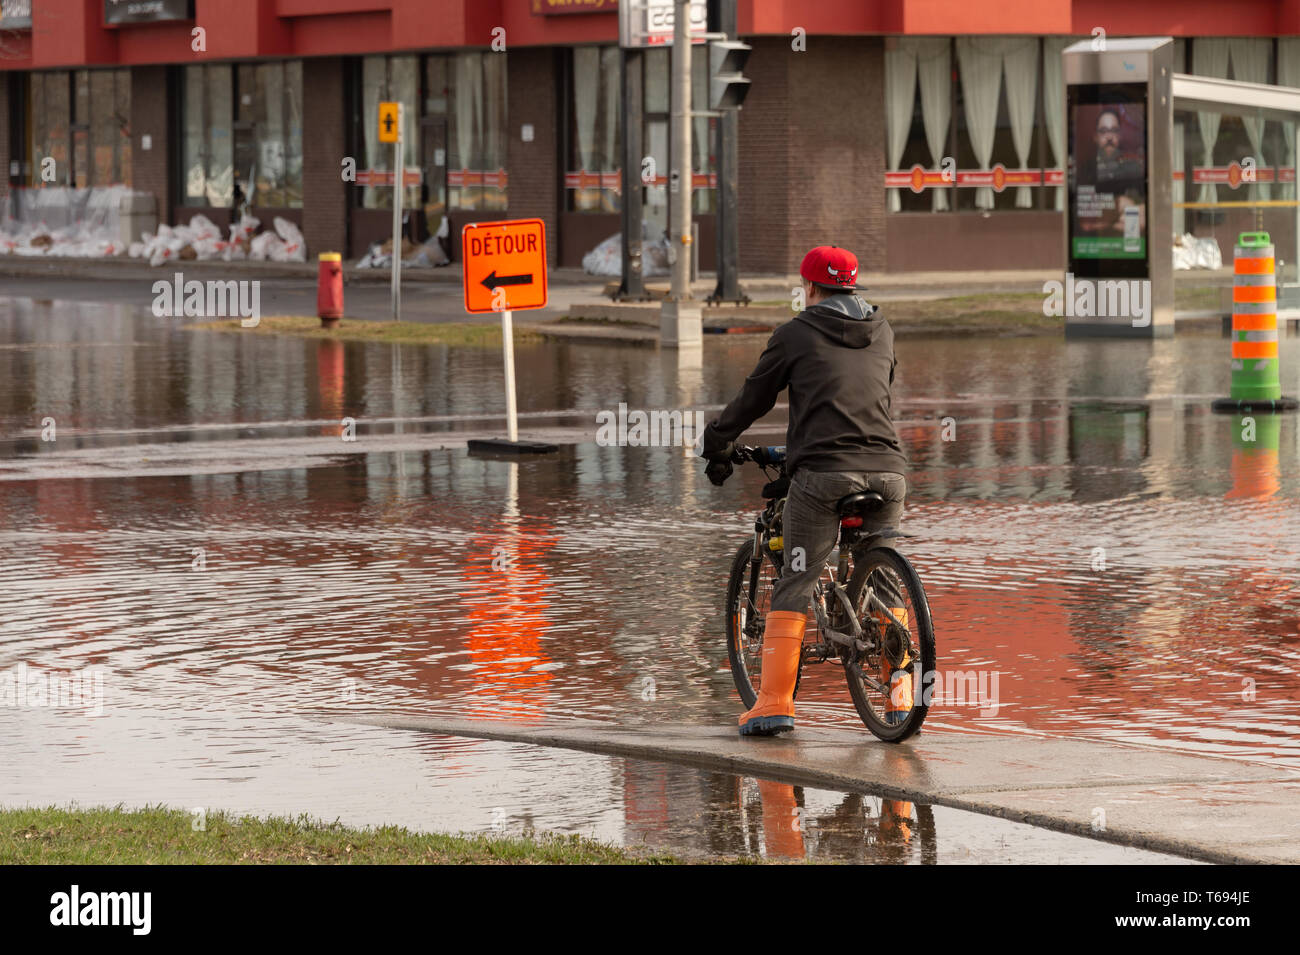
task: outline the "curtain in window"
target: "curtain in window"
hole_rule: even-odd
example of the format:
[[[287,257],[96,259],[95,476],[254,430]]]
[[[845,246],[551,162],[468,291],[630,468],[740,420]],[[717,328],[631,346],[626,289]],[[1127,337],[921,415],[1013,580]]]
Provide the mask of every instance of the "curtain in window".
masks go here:
[[[384,100],[387,80],[385,58],[381,56],[367,56],[362,61],[362,83],[363,123],[365,152],[363,168],[375,170],[388,168],[390,161],[385,159],[385,154],[391,152],[391,148],[379,142],[373,131],[377,131],[379,103]],[[381,187],[363,186],[362,205],[367,208],[380,208],[379,194]]]
[[[456,145],[457,150],[456,169],[464,171],[482,168],[477,153],[477,146],[481,142],[480,117],[480,107],[482,92],[482,68],[479,54],[472,52],[456,53],[453,93],[455,103]],[[462,185],[456,192],[453,204],[457,209],[476,209],[476,200],[481,190]]]
[[[1182,176],[1175,176],[1173,183],[1173,232],[1176,237],[1181,237],[1185,232],[1185,210],[1178,205],[1185,202],[1186,190],[1185,155],[1185,124],[1176,121],[1173,126],[1173,169],[1175,173],[1182,173]]]
[[[982,169],[987,169],[991,159],[996,127],[1004,52],[1007,48],[1007,40],[995,37],[960,37],[956,40],[967,129],[976,159]],[[975,207],[982,209],[993,209],[995,202],[992,187],[981,187],[976,190]]]
[[[945,155],[952,108],[951,63],[951,45],[948,38],[911,38],[907,42],[915,53],[921,98],[923,124],[932,167],[939,168]],[[933,211],[947,210],[949,204],[949,190],[945,188],[931,189]]]
[[[886,87],[886,115],[889,171],[898,171],[909,135],[913,117],[916,85],[916,52],[906,41],[899,40],[886,50],[885,57]],[[895,212],[901,209],[901,201],[898,190],[892,188],[888,190],[889,211]]]
[[[1065,90],[1062,71],[1062,55],[1065,48],[1073,42],[1073,37],[1046,37],[1044,42],[1043,87],[1046,130],[1055,165],[1064,170],[1067,164],[1067,133],[1065,115]],[[1054,208],[1059,211],[1065,210],[1065,186],[1054,187],[1055,196]]]
[[[1229,59],[1229,47],[1226,39],[1196,37],[1192,48],[1193,72],[1197,75],[1211,77],[1226,78]],[[1198,111],[1197,115],[1203,150],[1203,166],[1213,166],[1213,155],[1221,121],[1221,113],[1212,111]],[[1217,185],[1203,182],[1198,201],[1208,203],[1217,203]]]
[[[1300,89],[1300,37],[1285,37],[1278,39],[1277,81],[1279,85]],[[1287,121],[1282,123],[1285,152],[1285,166],[1294,169],[1297,161],[1296,146],[1296,136],[1297,130],[1295,121]],[[1286,198],[1295,198],[1295,185],[1290,185],[1286,190]]]
[[[583,172],[597,171],[594,153],[600,73],[600,50],[596,47],[580,47],[574,49],[574,110],[579,170]],[[577,210],[588,210],[597,207],[600,193],[598,188],[585,188],[579,187],[574,197]]]
[[[621,168],[618,137],[620,114],[621,72],[620,49],[616,46],[606,46],[601,51],[601,85],[603,96],[602,106],[604,139],[602,172],[614,172]],[[617,211],[619,203],[615,200],[606,202],[607,211]],[[613,197],[613,191],[602,190],[602,197]]]
[[[1004,68],[1006,80],[1006,97],[1013,141],[1021,170],[1027,170],[1036,117],[1038,42],[1036,36],[1008,40],[1004,55]],[[1023,185],[1018,187],[1015,202],[1016,208],[1033,208],[1032,188]]]
[[[1228,40],[1233,76],[1238,81],[1261,84],[1267,83],[1272,49],[1272,39],[1233,38]],[[1264,118],[1243,108],[1242,121],[1250,141],[1257,168],[1264,165],[1261,147],[1264,128]],[[1257,183],[1252,186],[1252,199],[1269,199],[1272,194],[1268,183]]]
[[[287,206],[298,207],[302,205],[302,94],[302,61],[293,61],[285,64],[286,122],[285,157],[285,193]]]

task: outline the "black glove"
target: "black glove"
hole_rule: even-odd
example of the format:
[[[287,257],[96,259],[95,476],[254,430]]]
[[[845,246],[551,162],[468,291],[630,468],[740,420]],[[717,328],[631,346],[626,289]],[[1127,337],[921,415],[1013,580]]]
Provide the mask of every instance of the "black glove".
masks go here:
[[[727,462],[732,461],[736,450],[736,446],[734,441],[730,441],[720,448],[715,447],[711,450],[705,450],[701,455],[708,460],[714,462]]]
[[[701,456],[711,461],[726,461],[731,459],[735,449],[734,441],[722,442],[713,427],[712,422],[702,431],[701,448]]]
[[[706,475],[712,484],[716,486],[722,486],[733,472],[733,466],[729,460],[712,460],[707,466],[705,471]]]

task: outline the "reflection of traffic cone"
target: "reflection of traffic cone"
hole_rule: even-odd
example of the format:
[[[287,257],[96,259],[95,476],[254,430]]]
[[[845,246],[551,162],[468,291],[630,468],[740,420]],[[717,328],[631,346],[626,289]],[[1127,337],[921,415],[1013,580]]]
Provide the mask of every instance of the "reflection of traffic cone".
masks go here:
[[[799,670],[801,649],[806,622],[805,614],[785,611],[772,611],[767,614],[763,638],[761,680],[760,692],[754,707],[740,716],[738,720],[740,736],[772,736],[793,730],[794,726],[793,694]]]
[[[880,823],[880,833],[882,837],[890,835],[890,841],[897,841],[905,844],[910,843],[912,832],[912,824],[913,804],[905,801],[889,800],[882,800]]]
[[[1274,496],[1281,490],[1279,449],[1281,420],[1273,415],[1262,414],[1255,416],[1244,416],[1235,418],[1231,467],[1233,488],[1224,496],[1228,499],[1245,499],[1264,500]]]
[[[905,648],[902,658],[895,667],[882,651],[881,655],[879,676],[880,682],[887,684],[889,688],[884,720],[887,724],[896,725],[903,722],[913,707],[913,691],[911,673],[905,669],[911,661],[910,655]],[[908,614],[905,607],[894,607],[889,610],[904,629],[908,628]],[[887,622],[883,613],[872,612],[883,633]]]
[[[778,856],[784,858],[803,858],[805,851],[803,837],[799,821],[799,810],[792,785],[759,779],[758,784],[762,805],[764,843],[768,856]]]

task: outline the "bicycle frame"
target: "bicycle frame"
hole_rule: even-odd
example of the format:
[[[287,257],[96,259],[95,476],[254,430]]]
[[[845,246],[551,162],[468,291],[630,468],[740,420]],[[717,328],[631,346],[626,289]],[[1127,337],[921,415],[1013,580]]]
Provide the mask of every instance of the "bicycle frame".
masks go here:
[[[849,578],[849,558],[866,552],[891,535],[887,532],[862,533],[858,528],[841,526],[833,553],[835,570],[829,582],[822,576],[815,587],[812,603],[818,626],[819,642],[803,647],[804,662],[823,662],[838,654],[840,646],[860,654],[877,649],[884,635],[876,621],[872,619],[869,632],[865,631],[852,606],[845,586]],[[779,578],[784,566],[784,549],[780,552],[771,551],[768,546],[772,536],[771,531],[783,515],[784,498],[772,498],[756,516],[753,529],[753,546],[747,590],[744,595],[747,611],[742,634],[747,641],[758,637],[760,624],[756,598],[763,559],[771,560]],[[885,632],[895,628],[905,641],[909,639],[907,630],[899,626],[888,606],[876,596],[874,587],[868,585],[866,589],[867,607],[878,612],[885,623]],[[849,633],[836,629],[827,606],[827,595],[833,598],[833,605],[848,623]],[[880,690],[882,684],[864,673],[864,679]],[[832,565],[829,557],[822,571]]]

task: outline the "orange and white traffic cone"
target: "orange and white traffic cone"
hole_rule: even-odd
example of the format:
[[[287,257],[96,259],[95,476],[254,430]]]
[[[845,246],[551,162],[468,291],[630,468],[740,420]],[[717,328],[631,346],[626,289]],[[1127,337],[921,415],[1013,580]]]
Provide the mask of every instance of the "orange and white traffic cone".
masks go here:
[[[885,709],[884,720],[887,724],[897,725],[905,721],[913,706],[914,699],[911,673],[905,669],[911,661],[910,653],[905,650],[902,658],[897,667],[893,666],[882,652],[879,680],[889,687],[888,698]],[[906,607],[894,607],[889,610],[904,629],[908,628],[908,613]],[[887,622],[883,614],[873,611],[874,617],[883,630]]]

